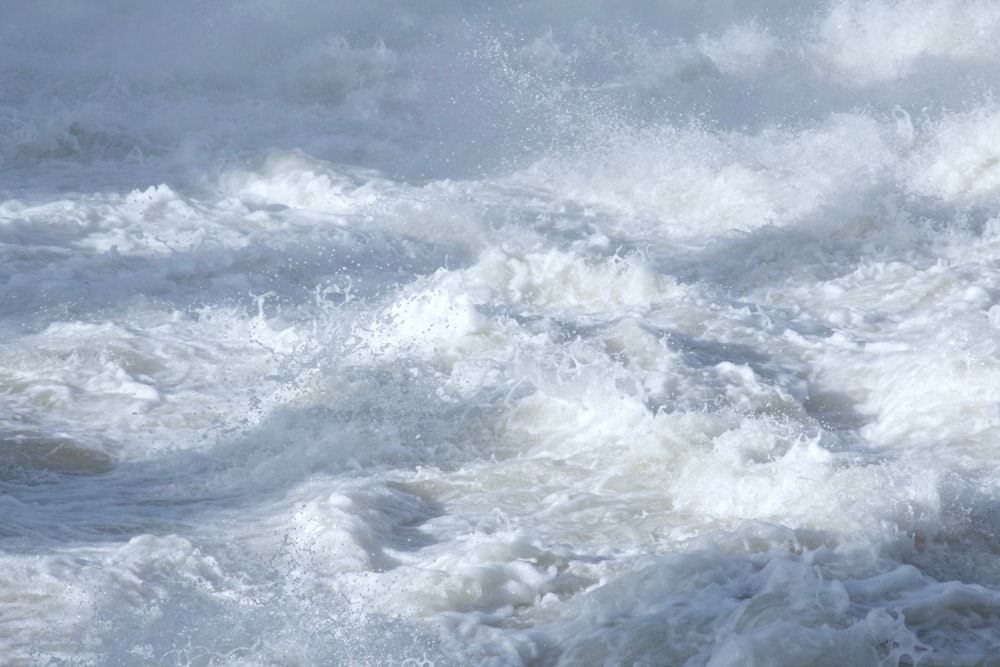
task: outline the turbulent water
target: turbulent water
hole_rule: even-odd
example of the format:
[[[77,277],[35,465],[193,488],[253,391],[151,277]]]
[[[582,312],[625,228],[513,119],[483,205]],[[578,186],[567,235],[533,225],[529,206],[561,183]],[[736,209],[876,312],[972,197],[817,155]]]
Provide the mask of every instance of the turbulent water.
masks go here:
[[[709,665],[1000,665],[1000,100],[1000,6],[989,0],[756,1],[542,0],[527,3],[280,0],[37,0],[0,6],[0,662],[5,665]]]

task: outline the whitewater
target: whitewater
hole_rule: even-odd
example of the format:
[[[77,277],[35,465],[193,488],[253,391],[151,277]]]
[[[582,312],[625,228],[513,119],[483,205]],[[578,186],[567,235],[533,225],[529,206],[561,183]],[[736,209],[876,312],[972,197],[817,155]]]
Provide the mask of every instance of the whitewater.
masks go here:
[[[1000,666],[1000,101],[1000,6],[989,0],[858,0],[430,2],[37,0],[0,6],[0,665],[831,666]]]

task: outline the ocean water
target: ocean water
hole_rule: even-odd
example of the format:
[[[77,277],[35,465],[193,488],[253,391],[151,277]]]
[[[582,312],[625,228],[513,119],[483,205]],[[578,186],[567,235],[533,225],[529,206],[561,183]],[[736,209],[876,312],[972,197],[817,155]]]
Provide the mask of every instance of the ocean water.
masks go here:
[[[1000,101],[1000,6],[988,0],[753,1],[543,0],[522,3],[293,0],[139,3],[129,0],[37,0],[0,6],[0,664],[17,665],[947,666],[1000,666]]]

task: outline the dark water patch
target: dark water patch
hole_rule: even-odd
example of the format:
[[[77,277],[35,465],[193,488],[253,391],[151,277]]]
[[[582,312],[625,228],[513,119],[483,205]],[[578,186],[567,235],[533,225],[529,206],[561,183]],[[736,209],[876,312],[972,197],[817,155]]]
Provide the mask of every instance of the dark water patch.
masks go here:
[[[8,480],[24,471],[41,471],[66,474],[89,475],[97,475],[109,472],[114,469],[115,463],[112,457],[103,451],[87,446],[71,437],[58,435],[50,436],[24,429],[0,433],[0,479]]]

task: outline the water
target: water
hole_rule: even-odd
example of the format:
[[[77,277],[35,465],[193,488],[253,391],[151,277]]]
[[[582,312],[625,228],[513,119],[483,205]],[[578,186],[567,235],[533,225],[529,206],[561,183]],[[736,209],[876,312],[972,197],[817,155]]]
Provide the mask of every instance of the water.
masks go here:
[[[1000,71],[999,9],[990,1],[720,3],[542,1],[530,3],[251,1],[147,3],[45,0],[0,8],[0,656],[6,665],[1000,665],[1000,349],[1000,109],[991,87]]]

